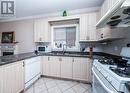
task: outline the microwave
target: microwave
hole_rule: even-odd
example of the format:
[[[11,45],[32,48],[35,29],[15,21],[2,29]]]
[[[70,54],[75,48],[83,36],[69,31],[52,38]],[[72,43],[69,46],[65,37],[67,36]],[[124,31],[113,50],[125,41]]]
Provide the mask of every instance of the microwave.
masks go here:
[[[37,46],[38,53],[39,52],[50,52],[49,49],[49,47],[47,46]]]
[[[46,52],[46,46],[37,46],[38,53],[39,52]]]

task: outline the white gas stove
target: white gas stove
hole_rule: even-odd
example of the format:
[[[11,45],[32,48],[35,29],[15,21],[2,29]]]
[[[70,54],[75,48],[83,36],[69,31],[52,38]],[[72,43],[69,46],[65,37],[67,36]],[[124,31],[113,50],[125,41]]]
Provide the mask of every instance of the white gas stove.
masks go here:
[[[96,58],[93,63],[92,71],[93,73],[93,93],[129,93],[126,88],[125,83],[129,81],[130,81],[130,70],[129,73],[126,73],[125,70],[126,69],[121,69],[121,73],[119,69],[116,68],[118,68],[117,65],[113,64],[114,65],[104,64],[98,60]],[[130,54],[130,48],[127,48],[127,50]],[[127,52],[123,52],[120,54],[125,53]],[[121,74],[121,75],[117,73],[120,72]],[[125,73],[122,73],[122,71],[125,72]],[[126,67],[126,68],[130,68],[130,67]],[[125,56],[128,57],[130,56]],[[124,49],[123,51],[125,51]],[[113,69],[114,67],[114,71]]]

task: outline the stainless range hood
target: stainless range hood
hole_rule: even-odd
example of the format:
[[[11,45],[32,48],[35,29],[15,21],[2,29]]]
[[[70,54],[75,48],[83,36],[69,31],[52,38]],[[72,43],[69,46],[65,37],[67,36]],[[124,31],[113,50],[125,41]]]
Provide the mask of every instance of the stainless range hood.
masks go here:
[[[106,14],[102,17],[96,25],[97,28],[101,28],[105,26],[113,26],[116,27],[114,26],[119,27],[126,27],[130,26],[130,0],[119,0]]]

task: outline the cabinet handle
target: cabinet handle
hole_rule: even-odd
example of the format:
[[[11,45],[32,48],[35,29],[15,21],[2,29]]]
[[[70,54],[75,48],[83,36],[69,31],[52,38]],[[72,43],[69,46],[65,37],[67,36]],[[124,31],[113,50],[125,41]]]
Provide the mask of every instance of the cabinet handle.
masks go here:
[[[103,38],[103,32],[101,35],[101,38]]]
[[[74,57],[72,61],[73,63],[74,61]]]
[[[25,66],[25,62],[23,62],[23,68]]]
[[[40,36],[39,40],[42,41],[42,38]]]
[[[62,58],[59,58],[59,61],[62,61]]]
[[[86,36],[86,40],[89,40],[89,36]]]
[[[48,61],[50,61],[50,57],[48,57]]]

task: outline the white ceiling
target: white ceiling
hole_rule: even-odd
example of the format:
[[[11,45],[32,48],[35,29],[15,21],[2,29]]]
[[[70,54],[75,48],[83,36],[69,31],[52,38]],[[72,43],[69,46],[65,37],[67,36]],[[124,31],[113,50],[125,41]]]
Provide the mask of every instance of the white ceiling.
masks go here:
[[[105,0],[16,0],[16,16],[18,17],[22,17],[31,16],[44,14],[48,13],[52,13],[65,10],[71,10],[85,8],[95,7],[100,6],[103,2]]]

